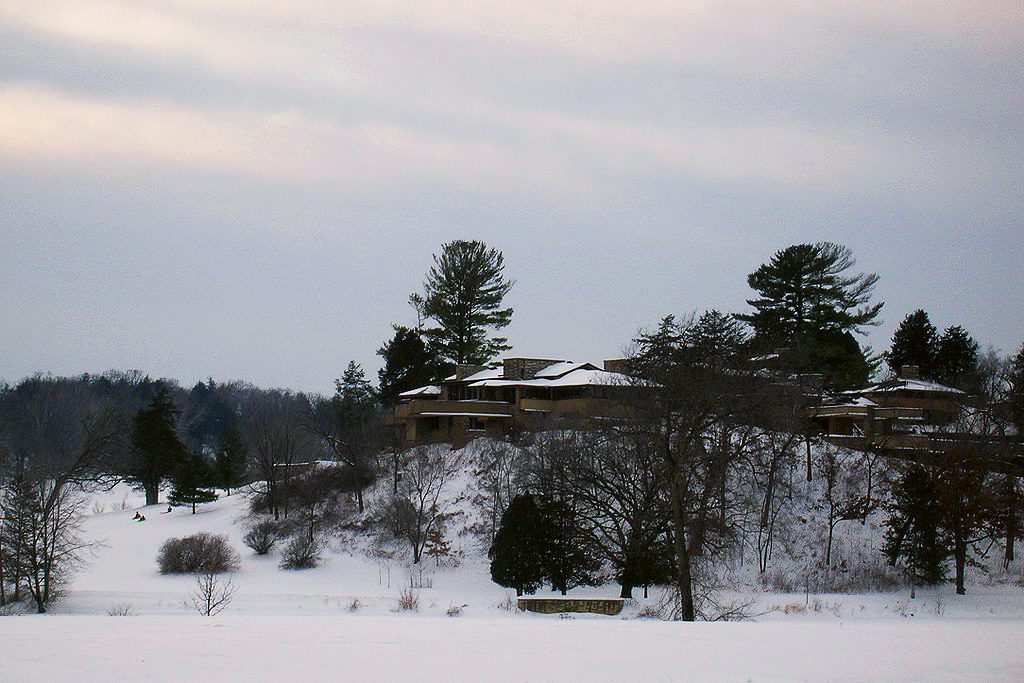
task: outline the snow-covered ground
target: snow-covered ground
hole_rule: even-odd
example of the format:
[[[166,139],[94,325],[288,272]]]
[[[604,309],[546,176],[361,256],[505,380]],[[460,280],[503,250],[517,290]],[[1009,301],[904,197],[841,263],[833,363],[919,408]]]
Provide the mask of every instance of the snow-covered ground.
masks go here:
[[[426,567],[411,571],[398,560],[374,560],[356,548],[333,548],[320,568],[302,571],[279,570],[279,556],[257,557],[241,544],[245,498],[237,494],[200,507],[196,516],[181,508],[163,515],[164,505],[142,508],[146,522],[131,519],[141,500],[124,487],[98,500],[83,529],[86,536],[104,543],[74,579],[67,597],[48,614],[0,617],[0,679],[12,681],[217,679],[222,680],[615,680],[949,680],[1024,680],[1024,591],[1014,585],[971,585],[968,596],[955,596],[949,587],[923,592],[912,602],[906,592],[859,595],[756,594],[755,621],[736,623],[675,623],[636,618],[637,612],[657,599],[635,601],[620,617],[536,615],[509,611],[510,592],[490,582],[485,562],[471,548],[459,567]],[[237,590],[225,611],[214,617],[200,616],[186,603],[196,584],[190,576],[160,576],[155,563],[158,547],[168,538],[199,532],[226,533],[243,558],[240,570],[230,577]],[[398,596],[411,582],[419,585],[419,611],[399,611]],[[575,589],[573,595],[615,597],[618,586]],[[130,616],[109,616],[110,611],[128,611]],[[460,608],[458,616],[447,616],[451,607]]]

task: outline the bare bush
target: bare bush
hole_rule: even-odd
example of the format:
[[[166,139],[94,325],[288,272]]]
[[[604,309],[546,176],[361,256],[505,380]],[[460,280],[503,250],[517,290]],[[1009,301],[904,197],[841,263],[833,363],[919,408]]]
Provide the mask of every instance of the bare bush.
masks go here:
[[[318,541],[303,534],[295,536],[284,550],[280,567],[284,569],[305,569],[317,567],[321,560],[321,548]]]
[[[230,546],[227,536],[199,533],[188,537],[168,539],[161,547],[157,560],[161,574],[198,572],[209,573],[228,572],[237,570],[240,562],[239,554]]]
[[[136,616],[136,612],[131,602],[122,602],[114,605],[107,612],[109,616]]]
[[[243,539],[244,544],[260,556],[268,554],[269,552],[281,537],[281,530],[278,524],[271,520],[265,520],[255,524],[245,535]]]
[[[419,603],[419,592],[412,588],[405,588],[398,597],[398,606],[400,610],[407,611],[418,611]]]
[[[190,596],[191,604],[196,611],[205,616],[212,616],[217,614],[227,607],[230,603],[236,588],[229,578],[222,582],[215,572],[206,572],[196,576],[196,588]]]

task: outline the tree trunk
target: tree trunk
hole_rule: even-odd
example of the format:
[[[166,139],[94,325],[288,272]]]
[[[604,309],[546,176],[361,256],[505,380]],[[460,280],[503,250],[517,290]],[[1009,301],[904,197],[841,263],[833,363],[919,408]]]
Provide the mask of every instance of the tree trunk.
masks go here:
[[[1015,558],[1015,541],[1020,532],[1018,521],[1018,501],[1016,485],[1016,479],[1007,474],[1005,483],[1006,489],[1005,530],[1005,546],[1003,564],[1004,569],[1008,569],[1010,564]]]
[[[620,598],[626,599],[630,599],[633,597],[632,594],[633,586],[628,582],[623,582],[621,585]]]
[[[684,621],[695,621],[695,615],[690,558],[686,537],[687,529],[685,507],[685,499],[678,473],[674,471],[671,489],[672,516],[674,529],[673,538],[677,564],[677,586],[680,602],[680,619]]]
[[[143,485],[146,500],[145,504],[148,506],[158,504],[159,490],[159,482],[150,482]]]
[[[956,588],[957,595],[966,595],[964,583],[965,569],[967,554],[967,543],[962,539],[956,539],[954,543],[955,576]]]
[[[362,488],[358,487],[356,493],[358,510],[359,514],[364,512],[364,508],[363,493]]]
[[[812,466],[811,445],[809,436],[805,439],[806,449],[806,481],[811,482],[812,480]]]

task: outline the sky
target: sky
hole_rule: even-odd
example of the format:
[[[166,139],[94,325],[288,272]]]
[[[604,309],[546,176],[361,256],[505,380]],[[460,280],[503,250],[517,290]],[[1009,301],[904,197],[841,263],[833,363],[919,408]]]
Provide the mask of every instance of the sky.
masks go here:
[[[622,355],[631,338],[667,314],[749,310],[746,276],[787,245],[828,240],[851,247],[858,271],[877,272],[883,322],[861,340],[881,352],[906,314],[923,307],[939,328],[960,323],[985,347],[1013,353],[1024,341],[1024,3],[783,0],[770,3],[609,0],[435,1],[351,0],[4,0],[0,15],[0,377],[12,383],[38,370],[63,375],[131,368],[190,384],[208,378],[327,393],[351,359],[374,377],[392,324],[416,322],[406,297],[421,288],[433,254],[453,239],[479,239],[504,253],[514,318],[505,332],[516,355],[596,361]]]

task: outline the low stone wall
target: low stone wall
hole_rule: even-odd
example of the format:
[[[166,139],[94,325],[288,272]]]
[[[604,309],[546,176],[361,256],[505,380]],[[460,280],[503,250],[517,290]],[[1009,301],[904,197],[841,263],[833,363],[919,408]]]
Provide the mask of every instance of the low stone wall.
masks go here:
[[[606,615],[619,615],[623,608],[623,599],[585,599],[563,598],[539,598],[519,597],[517,601],[517,607],[521,610],[547,614],[572,612],[601,614]]]

